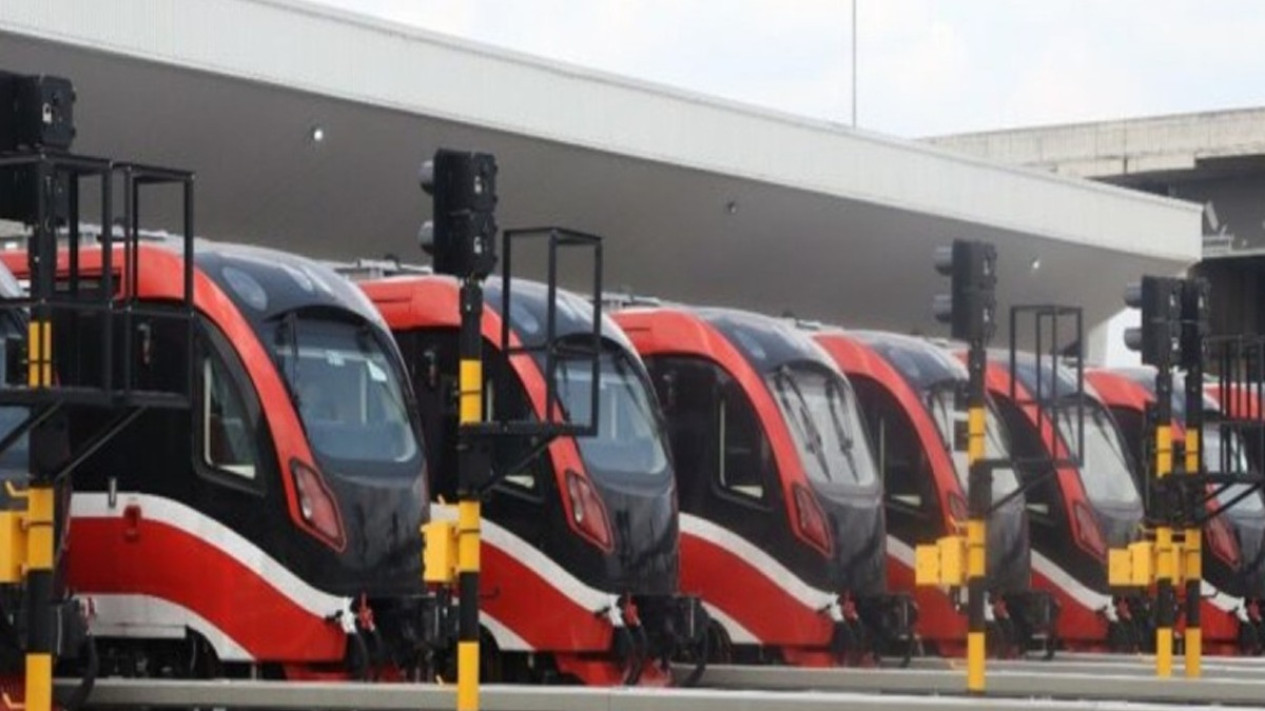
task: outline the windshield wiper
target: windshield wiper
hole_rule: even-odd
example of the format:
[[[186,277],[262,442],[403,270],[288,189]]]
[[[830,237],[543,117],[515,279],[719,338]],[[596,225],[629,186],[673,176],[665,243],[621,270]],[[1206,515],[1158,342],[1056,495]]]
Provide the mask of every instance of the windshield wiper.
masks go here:
[[[275,345],[274,358],[275,365],[282,374],[288,396],[296,409],[300,408],[301,404],[298,392],[299,362],[299,351],[297,341],[297,326],[295,313],[291,311],[279,320],[274,336]],[[282,348],[289,346],[289,364],[286,357],[282,355]]]
[[[830,412],[839,442],[841,453],[848,454],[852,451],[855,444],[851,426],[851,421],[848,416],[847,403],[837,383],[829,380],[826,384],[826,395]]]
[[[839,440],[839,446],[840,452],[846,460],[854,481],[859,484],[862,480],[855,452],[855,439],[852,434],[850,412],[856,412],[847,408],[847,401],[844,397],[837,383],[830,381],[827,385],[827,396],[831,413]]]
[[[799,428],[805,440],[806,448],[816,459],[824,477],[828,480],[832,480],[830,470],[821,445],[822,438],[811,416],[811,412],[802,393],[787,367],[783,366],[773,377],[778,386],[779,395],[790,416],[798,412],[799,418]],[[794,393],[799,403],[798,408],[792,406],[786,394],[785,385],[789,386]]]

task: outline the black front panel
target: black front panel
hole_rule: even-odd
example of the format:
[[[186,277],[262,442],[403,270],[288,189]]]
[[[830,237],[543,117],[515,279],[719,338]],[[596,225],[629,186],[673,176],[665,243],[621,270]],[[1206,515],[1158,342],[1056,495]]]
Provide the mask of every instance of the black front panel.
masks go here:
[[[1092,589],[1107,592],[1106,570],[1103,560],[1087,552],[1076,542],[1072,519],[1073,513],[1066,499],[1042,436],[1028,417],[1010,400],[1003,398],[996,402],[1010,433],[1014,456],[1026,462],[1018,468],[1022,482],[1033,485],[1025,494],[1030,530],[1031,545],[1052,562]]]
[[[919,338],[879,332],[854,332],[855,336],[875,350],[896,369],[914,391],[920,395],[927,412],[939,430],[941,442],[949,456],[954,458],[956,473],[965,498],[965,459],[963,451],[954,451],[945,434],[952,426],[951,421],[958,398],[954,395],[968,381],[965,366],[946,350]],[[1029,519],[1024,495],[1012,498],[989,515],[987,523],[988,579],[991,588],[1003,592],[1027,590],[1030,582],[1030,544]],[[988,412],[987,457],[1005,456],[1009,451],[1008,436],[995,411],[991,407]],[[998,501],[1009,494],[1018,484],[1011,470],[994,471],[993,501]]]
[[[371,596],[416,594],[420,592],[420,537],[414,534],[422,516],[408,496],[396,491],[373,500],[363,494],[377,487],[369,483],[339,488],[337,479],[325,473],[342,516],[347,547],[342,554],[296,527],[289,513],[282,477],[292,475],[277,459],[266,413],[228,339],[203,319],[197,328],[194,400],[192,412],[147,412],[85,461],[75,478],[81,492],[107,492],[113,476],[119,493],[135,492],[174,500],[197,512],[192,515],[211,519],[229,528],[322,591],[351,596],[366,593]],[[182,334],[158,322],[153,325],[148,362],[137,370],[141,380],[169,380],[182,375],[183,351],[170,342]],[[99,411],[86,410],[73,416],[72,442],[84,443],[107,422]],[[377,520],[360,514],[370,505]],[[401,534],[386,535],[394,526]]]
[[[192,366],[194,398],[191,412],[146,412],[83,464],[77,476],[83,491],[107,491],[113,477],[118,490],[169,498],[227,527],[318,589],[338,595],[380,597],[422,593],[419,526],[427,520],[425,473],[411,392],[398,386],[404,373],[399,355],[372,304],[348,281],[314,262],[278,252],[220,244],[199,245],[197,268],[226,294],[238,313],[229,314],[213,301],[206,308],[221,309],[199,319],[194,355],[190,360],[180,329],[162,321],[137,318],[133,335],[142,340],[134,367],[138,387],[174,387]],[[295,461],[280,461],[271,430],[287,409],[299,416],[301,430],[292,435],[306,438],[315,460],[304,463],[324,487],[300,516],[326,523],[327,541],[293,520],[285,490],[296,481]],[[251,371],[273,370],[286,385],[284,398],[262,402],[243,360],[244,338],[257,338],[268,360],[249,363]],[[99,411],[75,413],[73,439],[82,444],[106,423]],[[303,380],[296,380],[295,353],[301,358],[318,355],[325,370],[356,370],[357,376],[339,380],[310,366]],[[242,317],[254,332],[231,341],[211,319]],[[310,325],[330,329],[327,340],[309,344],[301,336]],[[82,349],[102,336],[88,324],[74,336]],[[352,441],[365,452],[329,452],[326,443]],[[387,401],[394,416],[384,421],[379,408]],[[284,331],[290,340],[282,353],[278,337]],[[354,437],[334,438],[334,431],[361,433]],[[396,389],[386,398],[380,385],[390,383]],[[346,390],[347,383],[360,383],[360,391]],[[322,403],[331,410],[316,415]]]
[[[1023,497],[1008,502],[990,515],[987,522],[988,554],[987,567],[989,588],[1004,592],[1018,592],[1030,589],[1031,547],[1029,519],[1023,503]]]
[[[575,532],[567,520],[557,473],[552,457],[527,439],[506,437],[496,440],[493,459],[494,471],[500,480],[484,503],[484,516],[548,555],[590,587],[613,592],[673,593],[678,587],[678,557],[674,483],[670,473],[656,476],[611,476],[585,462],[588,479],[596,488],[610,526],[612,551],[607,552]],[[456,500],[456,413],[452,405],[457,363],[457,329],[412,329],[396,336],[406,357],[421,409],[434,492],[449,501]],[[515,421],[535,419],[534,410],[523,383],[492,343],[484,342],[487,418]]]
[[[747,394],[727,372],[710,360],[689,356],[652,356],[645,360],[666,415],[680,491],[682,512],[714,522],[770,554],[798,577],[819,589],[865,593],[881,592],[885,583],[882,509],[867,499],[816,497],[828,521],[837,554],[828,558],[795,535],[770,441]]]
[[[1244,595],[1256,599],[1265,598],[1265,519],[1258,515],[1256,516],[1241,516],[1234,519],[1234,528],[1239,541],[1242,560],[1242,575],[1244,579]]]
[[[586,472],[606,507],[614,551],[606,558],[604,578],[614,591],[661,594],[675,593],[679,586],[679,558],[676,477],[660,408],[645,368],[623,331],[604,315],[597,324],[600,337],[598,362],[599,414],[596,434],[575,439]],[[592,343],[594,306],[566,290],[556,291],[554,345],[562,347],[555,362],[554,389],[572,422],[589,422],[591,363],[584,357],[567,357],[564,352],[574,346],[581,352]],[[549,292],[546,284],[516,278],[511,283],[509,324],[523,346],[538,348],[545,345],[548,335]],[[487,306],[502,317],[504,282],[494,277],[486,282]],[[547,379],[546,355],[537,351],[534,362]]]
[[[887,532],[908,545],[930,544],[948,533],[941,510],[941,501],[928,454],[909,415],[886,387],[868,377],[852,375],[850,379],[857,393],[868,429],[875,441],[879,467],[883,475],[884,504]]]
[[[833,542],[828,580],[832,589],[847,589],[864,595],[885,590],[886,527],[882,509],[882,476],[873,458],[873,441],[856,404],[856,394],[830,358],[806,332],[783,320],[745,312],[717,309],[701,309],[700,316],[726,337],[763,381],[784,419],[809,484],[826,515]]]
[[[886,573],[885,509],[866,497],[850,498],[844,497],[821,497],[819,500],[830,524],[835,550],[834,558],[840,565],[830,567],[834,576],[830,581],[829,590],[849,591],[857,595],[877,595],[886,591]]]

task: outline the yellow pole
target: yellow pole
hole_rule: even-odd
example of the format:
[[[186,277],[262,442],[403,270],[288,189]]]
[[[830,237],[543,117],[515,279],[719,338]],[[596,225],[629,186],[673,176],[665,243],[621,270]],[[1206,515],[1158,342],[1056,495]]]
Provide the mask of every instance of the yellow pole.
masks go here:
[[[477,444],[467,429],[483,421],[483,387],[481,319],[482,315],[482,289],[473,279],[464,282],[461,291],[462,321],[459,348],[459,454],[460,496],[458,504],[457,565],[459,608],[457,657],[458,667],[457,711],[477,711],[479,704],[480,653],[479,628],[480,518],[481,508],[477,482],[487,473],[473,471],[475,467],[486,466],[473,451]]]
[[[470,624],[461,624],[458,645],[458,690],[457,711],[476,711],[479,707],[479,665],[480,659],[478,630],[477,584],[480,565],[480,502],[476,500],[463,500],[458,503],[458,582],[461,592],[460,622],[465,623],[467,617],[473,617],[474,634],[469,633]],[[466,603],[470,598],[465,589],[469,581],[473,581],[475,606],[468,611]]]
[[[28,520],[27,557],[28,561],[27,586],[33,613],[37,615],[31,619],[30,643],[26,652],[25,711],[50,711],[52,706],[52,641],[53,629],[48,616],[48,600],[52,597],[54,536],[53,518],[55,497],[53,487],[48,485],[30,487],[28,501]]]
[[[25,497],[27,506],[26,599],[28,620],[27,643],[25,658],[25,710],[30,711],[50,711],[52,706],[52,660],[54,627],[50,618],[50,607],[53,591],[54,526],[54,490],[51,482],[36,476],[39,472],[31,471],[32,482]],[[28,385],[32,388],[45,388],[51,386],[52,327],[50,322],[36,318],[31,320],[28,329]]]
[[[984,459],[986,418],[984,406],[973,391],[971,405],[968,412],[968,465],[971,475],[968,479],[968,496],[972,505],[967,525],[968,632],[967,638],[968,692],[981,693],[985,692],[986,642],[986,622],[984,612],[986,588],[986,523],[987,507],[991,501],[991,492],[979,491],[984,488],[976,471],[978,464]]]
[[[1156,672],[1159,677],[1170,677],[1172,673],[1173,655],[1173,606],[1175,602],[1173,583],[1176,562],[1179,551],[1174,550],[1172,529],[1166,516],[1164,522],[1157,528],[1156,537],[1158,605],[1156,639]],[[1171,473],[1172,457],[1172,437],[1171,426],[1166,418],[1162,418],[1156,430],[1156,477],[1161,481]],[[1168,393],[1157,387],[1157,398],[1169,398]]]
[[[1202,633],[1200,621],[1201,565],[1202,550],[1201,529],[1196,526],[1189,526],[1184,533],[1183,559],[1186,589],[1185,673],[1188,678],[1197,678],[1201,676],[1202,666]],[[1186,437],[1186,474],[1193,476],[1201,473],[1201,429],[1198,417],[1191,417],[1188,413]],[[1188,379],[1195,376],[1191,373],[1187,373]]]

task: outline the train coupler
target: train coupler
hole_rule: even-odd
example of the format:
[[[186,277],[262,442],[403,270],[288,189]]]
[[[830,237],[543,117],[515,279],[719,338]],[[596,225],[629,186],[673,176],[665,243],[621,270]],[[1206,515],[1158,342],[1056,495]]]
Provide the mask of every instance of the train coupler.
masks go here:
[[[1021,654],[1038,653],[1046,660],[1052,659],[1056,652],[1058,644],[1056,629],[1060,608],[1056,599],[1045,591],[1026,591],[1006,594],[1000,598],[1005,602],[1008,632],[1012,642]]]
[[[665,672],[673,661],[684,664],[692,665],[691,671],[676,682],[683,686],[690,686],[700,678],[710,654],[709,645],[710,641],[709,628],[711,621],[699,597],[691,595],[664,594],[660,595],[633,595],[642,629],[646,635],[649,657],[656,660]]]
[[[1238,627],[1237,634],[1237,647],[1240,654],[1246,656],[1260,656],[1265,650],[1265,622],[1261,613],[1260,600],[1245,600],[1236,615]]]
[[[913,656],[919,652],[920,641],[915,630],[918,617],[918,608],[911,595],[903,593],[893,593],[856,597],[849,601],[855,617],[861,626],[869,650],[876,662],[885,657],[897,659],[902,667],[908,666]]]
[[[349,618],[342,620],[348,635],[348,668],[354,677],[362,679],[376,678],[384,674],[428,682],[444,670],[456,649],[458,616],[455,599],[447,587],[438,587],[424,594],[398,598],[369,599],[362,597],[351,606]]]

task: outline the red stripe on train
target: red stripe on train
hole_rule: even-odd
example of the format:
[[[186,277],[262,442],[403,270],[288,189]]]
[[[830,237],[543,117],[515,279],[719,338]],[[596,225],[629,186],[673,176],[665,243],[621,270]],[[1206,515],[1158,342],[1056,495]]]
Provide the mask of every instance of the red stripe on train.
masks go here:
[[[345,635],[336,624],[306,610],[248,565],[219,548],[182,529],[159,521],[143,519],[133,530],[120,518],[76,517],[71,528],[70,545],[75,554],[68,557],[68,579],[71,586],[82,594],[135,594],[156,597],[187,608],[209,622],[257,659],[292,661],[342,661],[345,653]]]
[[[683,531],[680,538],[682,590],[700,596],[754,635],[762,644],[794,646],[826,646],[833,633],[833,623],[826,615],[802,603],[743,558],[708,540]]]

